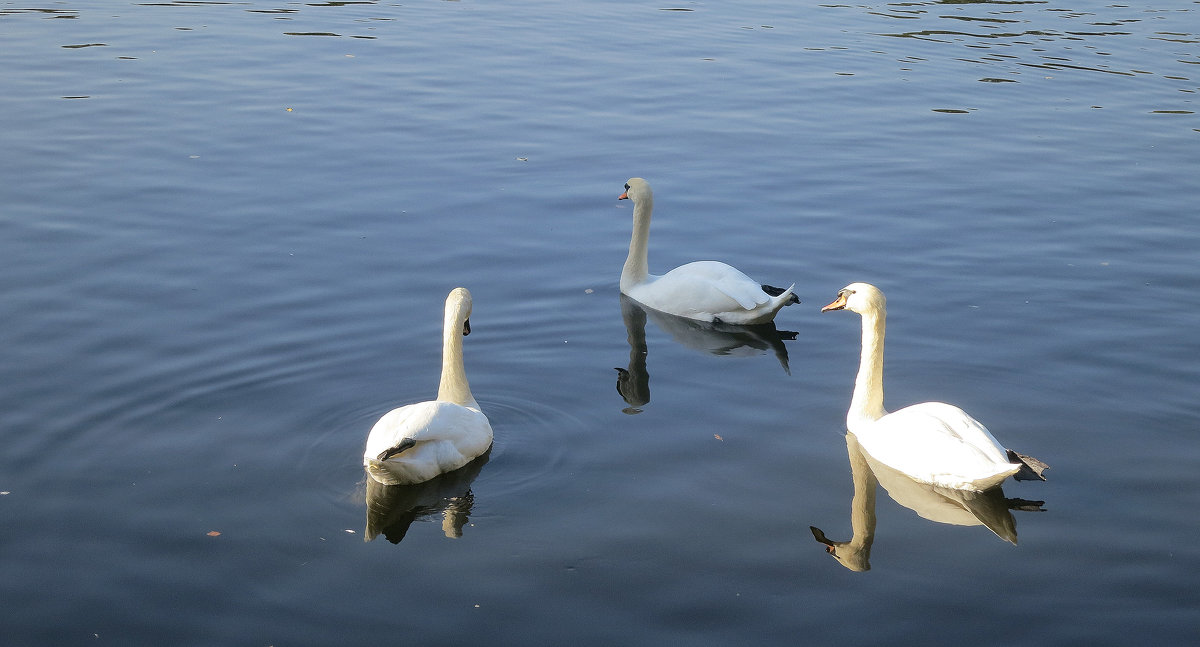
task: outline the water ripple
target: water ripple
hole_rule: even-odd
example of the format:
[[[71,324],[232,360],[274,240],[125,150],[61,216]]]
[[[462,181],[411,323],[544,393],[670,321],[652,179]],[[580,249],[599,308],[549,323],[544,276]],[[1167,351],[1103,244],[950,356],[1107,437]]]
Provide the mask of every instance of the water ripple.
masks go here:
[[[955,45],[974,49],[1011,48],[1017,53],[1022,45],[1027,49],[1012,62],[1022,66],[1044,69],[1107,73],[1128,76],[1144,73],[1141,52],[1147,45],[1130,48],[1129,39],[1150,43],[1193,45],[1198,42],[1196,32],[1185,29],[1165,28],[1156,21],[1177,21],[1180,27],[1193,18],[1193,12],[1187,9],[1167,13],[1133,8],[1109,7],[1102,22],[1091,12],[1069,11],[1042,3],[999,3],[1007,5],[1030,5],[1034,6],[996,8],[997,3],[983,3],[954,3],[954,14],[934,14],[921,7],[946,8],[943,3],[906,3],[903,15],[869,13],[888,18],[900,18],[917,23],[902,32],[880,31],[878,36],[924,42]],[[1200,58],[1200,53],[1193,48],[1176,61],[1190,64]],[[971,31],[950,27],[953,23],[977,24],[981,29]],[[1168,69],[1156,72],[1166,79],[1176,79]],[[1098,56],[1106,57],[1105,63],[1092,63],[1091,58]],[[1192,86],[1179,89],[1184,92],[1193,92],[1198,88]],[[1170,58],[1157,56],[1152,59],[1161,62]],[[1024,25],[1023,29],[1013,29],[1012,25]],[[1151,20],[1156,28],[1150,32]],[[1060,60],[1049,64],[1047,59]],[[1119,17],[1108,17],[1115,12]]]
[[[550,404],[531,400],[527,397],[502,393],[490,393],[485,396],[477,396],[481,407],[491,420],[495,435],[491,458],[478,482],[478,490],[487,492],[489,496],[500,496],[526,492],[531,489],[551,487],[572,477],[574,454],[568,451],[585,426],[584,421],[574,414]]]

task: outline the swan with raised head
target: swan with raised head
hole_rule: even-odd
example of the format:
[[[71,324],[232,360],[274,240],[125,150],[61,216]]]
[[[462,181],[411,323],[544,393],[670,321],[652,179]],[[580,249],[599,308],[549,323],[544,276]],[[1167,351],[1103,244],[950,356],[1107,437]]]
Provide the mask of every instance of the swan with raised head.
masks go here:
[[[766,323],[772,321],[781,308],[800,301],[792,292],[794,285],[784,289],[757,283],[732,266],[716,261],[696,261],[678,267],[661,276],[649,275],[647,246],[653,203],[653,193],[648,183],[643,178],[630,178],[625,185],[625,192],[617,199],[630,199],[633,204],[633,230],[628,256],[621,273],[620,291],[645,306],[666,313],[702,321],[741,325]]]
[[[492,427],[472,395],[465,373],[463,361],[463,338],[470,333],[471,295],[466,288],[459,287],[451,291],[446,299],[444,319],[442,369],[437,399],[408,405],[394,409],[382,416],[369,433],[363,457],[364,468],[373,479],[388,485],[421,483],[442,474],[462,467],[489,449],[493,439]]]
[[[1003,448],[985,427],[958,407],[940,402],[919,403],[888,414],[884,407],[882,379],[884,341],[886,322],[886,299],[879,289],[867,283],[853,283],[840,290],[836,300],[822,308],[822,312],[845,309],[862,315],[862,345],[860,365],[847,417],[847,427],[858,439],[864,451],[876,460],[921,482],[949,488],[983,491],[1020,472],[1024,478],[1042,478],[1040,472],[1046,464]]]

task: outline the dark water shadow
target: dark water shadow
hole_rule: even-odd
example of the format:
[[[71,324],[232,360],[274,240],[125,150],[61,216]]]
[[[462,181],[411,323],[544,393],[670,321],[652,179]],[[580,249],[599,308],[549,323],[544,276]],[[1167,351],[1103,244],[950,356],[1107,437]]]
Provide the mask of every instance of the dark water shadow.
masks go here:
[[[622,316],[626,329],[630,352],[627,368],[616,368],[618,374],[616,388],[628,406],[624,411],[631,414],[640,413],[642,407],[650,402],[649,375],[647,369],[648,346],[646,340],[646,321],[650,320],[684,347],[708,354],[719,356],[744,357],[773,353],[786,374],[790,375],[789,357],[784,341],[796,339],[796,332],[778,330],[774,323],[746,326],[698,321],[664,313],[644,306],[622,293],[620,299]]]
[[[471,485],[490,459],[490,450],[461,468],[441,475],[423,483],[412,485],[385,485],[368,476],[366,480],[366,503],[367,515],[364,541],[371,541],[381,534],[391,543],[398,544],[406,535],[414,521],[428,521],[440,515],[443,532],[447,538],[461,537],[474,503]]]

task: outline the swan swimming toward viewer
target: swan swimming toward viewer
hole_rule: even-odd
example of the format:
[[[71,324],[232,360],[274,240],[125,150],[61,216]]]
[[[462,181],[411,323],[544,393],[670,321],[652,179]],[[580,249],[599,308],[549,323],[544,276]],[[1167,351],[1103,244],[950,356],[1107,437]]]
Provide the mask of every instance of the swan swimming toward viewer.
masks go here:
[[[647,243],[653,205],[653,193],[648,183],[643,178],[630,178],[625,185],[625,191],[619,198],[633,201],[633,230],[628,256],[621,274],[620,291],[647,307],[671,314],[701,321],[741,325],[766,323],[772,321],[781,308],[800,301],[792,292],[794,285],[783,289],[757,283],[732,266],[716,261],[698,261],[685,264],[659,276],[649,275]]]
[[[446,300],[444,317],[442,371],[437,399],[396,408],[382,416],[370,431],[364,452],[363,463],[368,474],[375,480],[388,485],[421,483],[442,474],[462,467],[489,449],[493,439],[492,427],[471,393],[463,366],[463,338],[470,333],[471,295],[466,288],[459,287],[451,291]]]
[[[921,482],[949,488],[981,491],[997,485],[1010,476],[1044,480],[1040,472],[1048,467],[1041,462],[1003,448],[985,427],[958,407],[938,402],[920,403],[889,413],[884,409],[882,378],[884,341],[886,322],[886,298],[877,287],[865,283],[854,283],[839,291],[837,299],[822,308],[822,312],[845,309],[860,314],[862,319],[862,347],[860,365],[847,418],[847,427],[858,439],[863,450],[873,458]]]

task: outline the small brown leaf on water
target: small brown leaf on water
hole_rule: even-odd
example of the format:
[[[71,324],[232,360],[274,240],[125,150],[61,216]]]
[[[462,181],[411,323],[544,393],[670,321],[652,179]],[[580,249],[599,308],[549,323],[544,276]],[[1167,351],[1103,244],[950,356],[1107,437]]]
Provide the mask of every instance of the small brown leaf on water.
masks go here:
[[[213,530],[205,534],[210,537],[216,537],[221,535],[221,532]]]
[[[714,438],[720,441],[723,441],[723,438],[718,434],[714,434]]]

